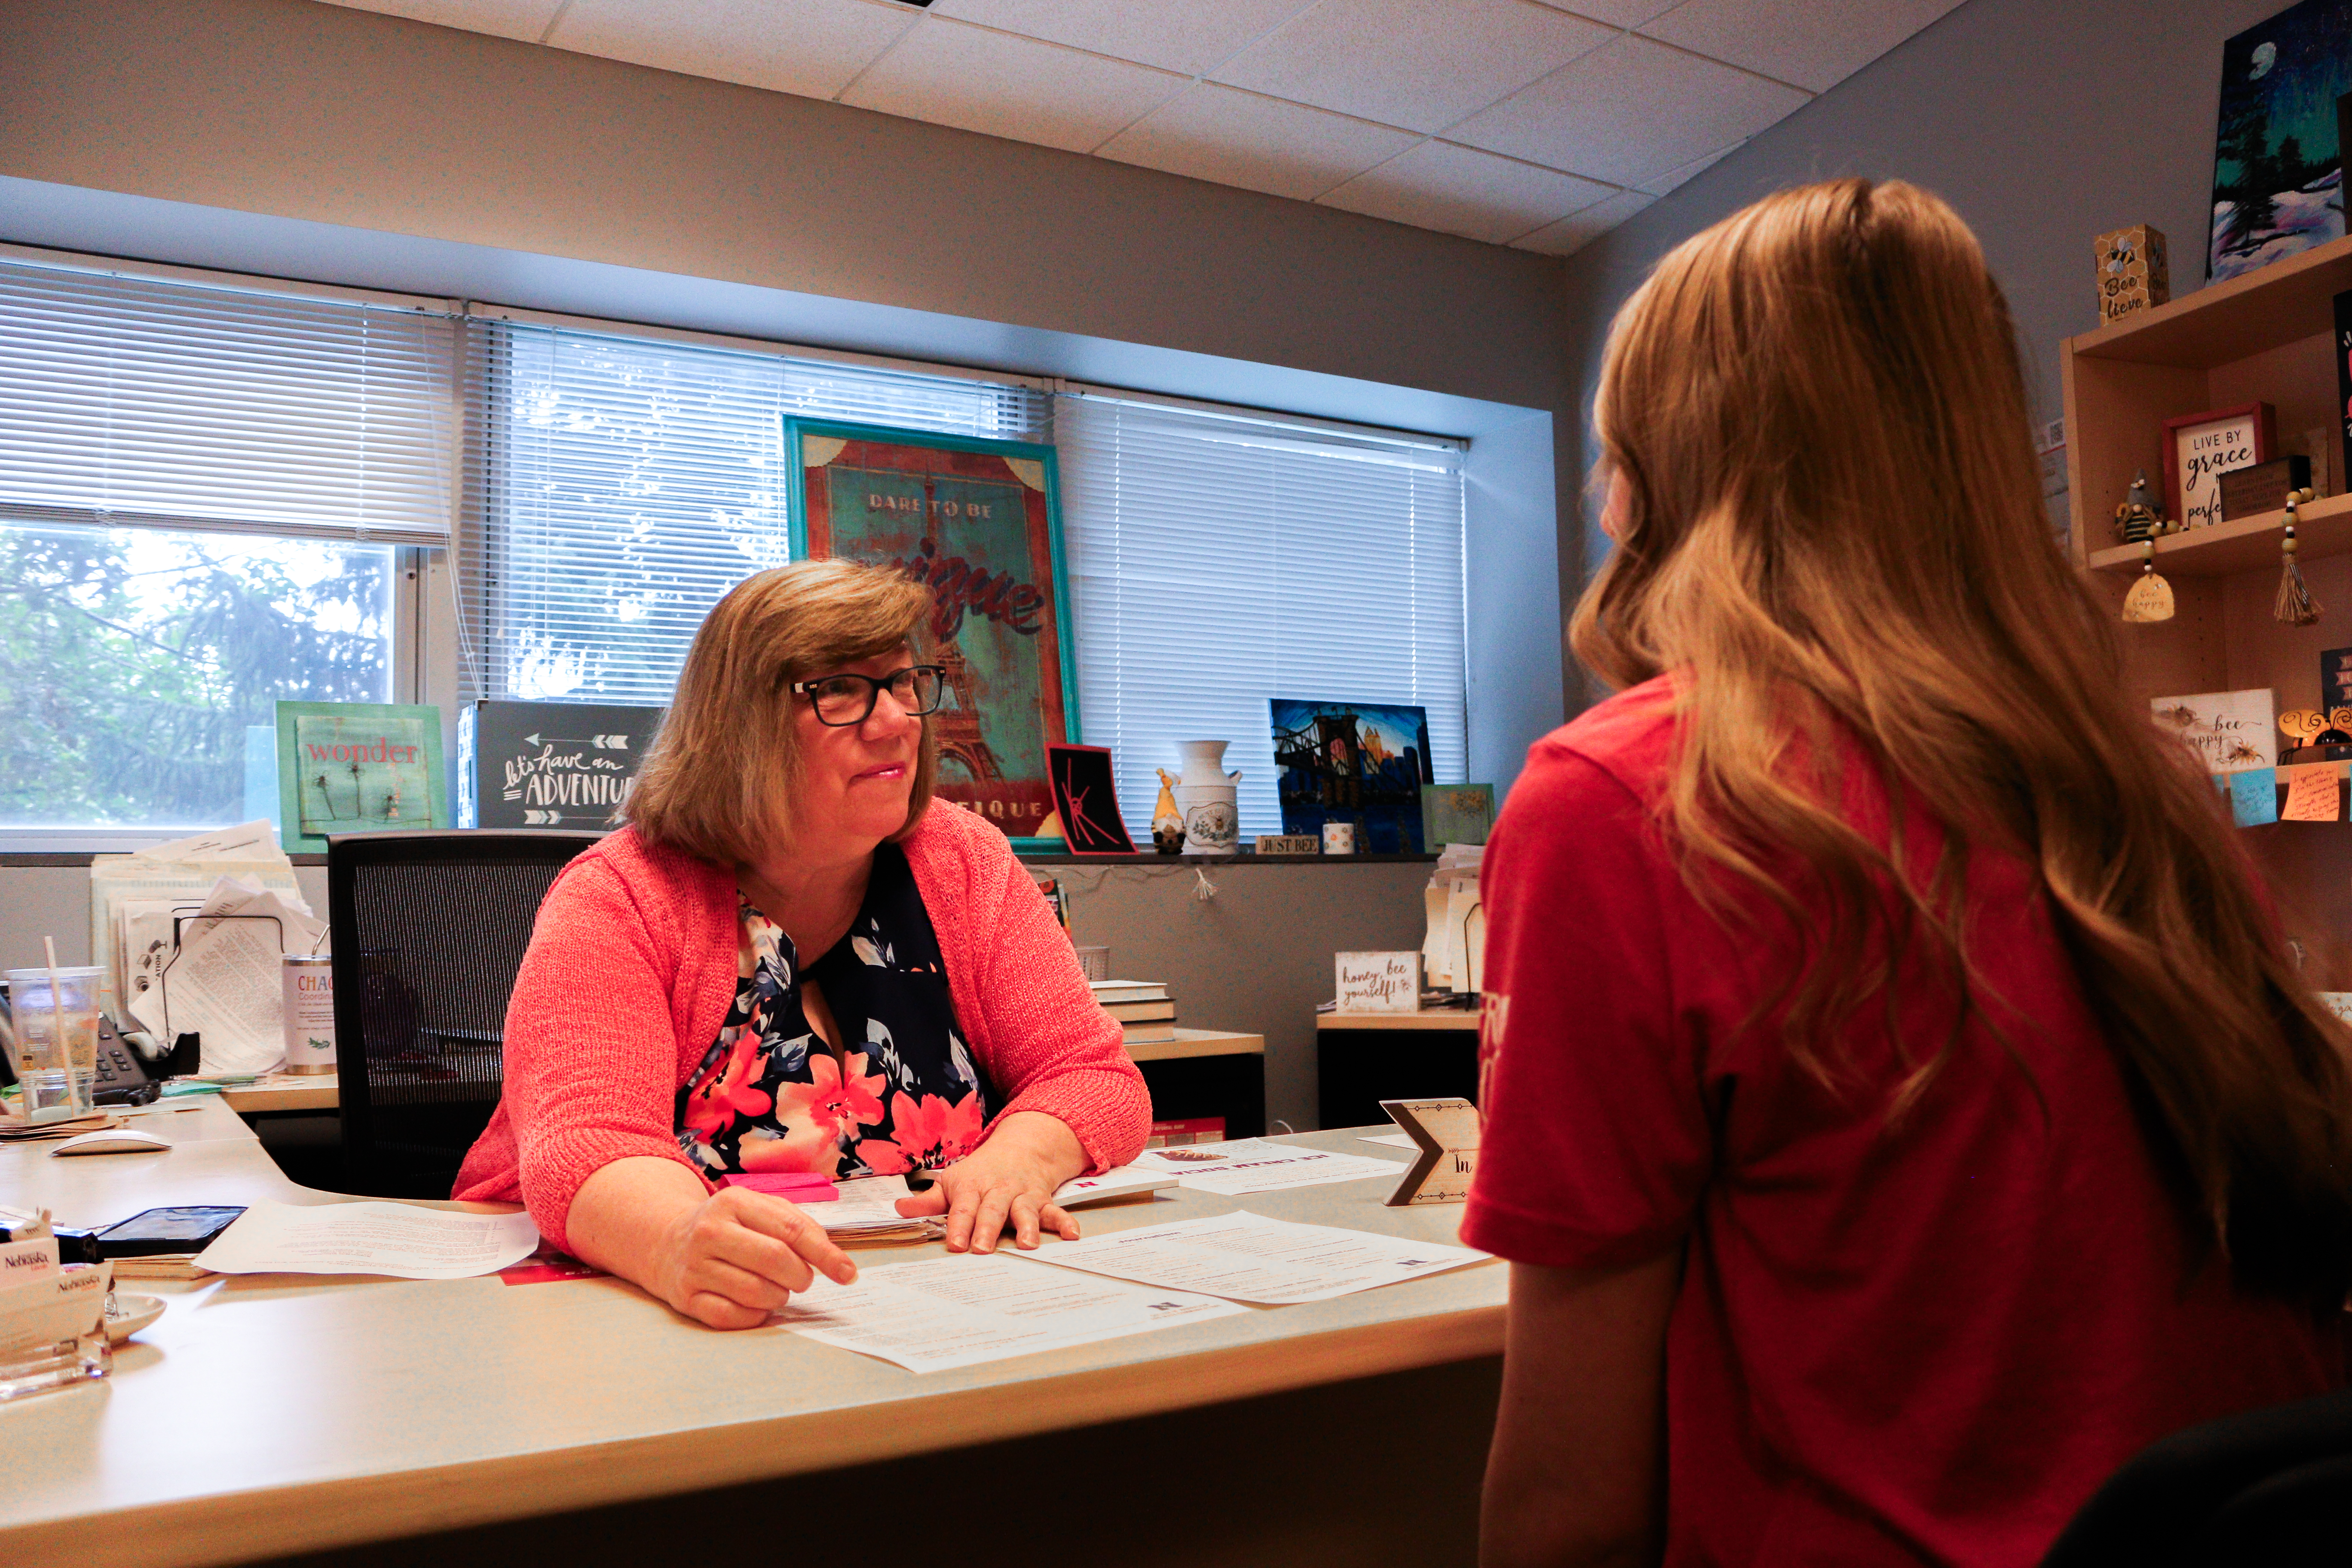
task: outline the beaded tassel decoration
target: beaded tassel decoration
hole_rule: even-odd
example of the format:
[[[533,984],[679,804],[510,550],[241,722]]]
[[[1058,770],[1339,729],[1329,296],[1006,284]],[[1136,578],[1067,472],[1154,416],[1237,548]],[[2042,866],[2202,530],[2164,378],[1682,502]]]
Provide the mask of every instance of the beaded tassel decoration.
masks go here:
[[[2144,538],[2139,542],[2143,555],[2142,574],[2124,598],[2121,617],[2126,623],[2153,623],[2171,619],[2175,614],[2175,595],[2166,579],[2156,573],[2153,563],[2156,546],[2153,539]]]
[[[2296,520],[2298,504],[2314,499],[2315,491],[2307,488],[2288,492],[2285,507],[2282,578],[2274,607],[2274,617],[2283,624],[2305,626],[2317,622],[2323,611],[2312,599],[2297,562]]]

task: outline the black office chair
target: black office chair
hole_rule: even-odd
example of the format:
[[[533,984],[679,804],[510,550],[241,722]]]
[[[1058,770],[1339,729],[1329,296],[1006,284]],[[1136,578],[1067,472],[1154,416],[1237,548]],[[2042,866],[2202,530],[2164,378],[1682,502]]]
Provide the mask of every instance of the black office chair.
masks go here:
[[[494,1111],[501,1092],[503,1029],[509,997],[541,900],[563,867],[601,835],[554,831],[458,831],[330,835],[328,858],[343,1191],[371,1196],[446,1198],[462,1159]]]
[[[2200,1425],[2159,1440],[2126,1463],[2084,1506],[2043,1558],[2041,1568],[2220,1568],[2258,1564],[2264,1568],[2300,1568],[2352,1562],[2352,1389],[2250,1412]]]

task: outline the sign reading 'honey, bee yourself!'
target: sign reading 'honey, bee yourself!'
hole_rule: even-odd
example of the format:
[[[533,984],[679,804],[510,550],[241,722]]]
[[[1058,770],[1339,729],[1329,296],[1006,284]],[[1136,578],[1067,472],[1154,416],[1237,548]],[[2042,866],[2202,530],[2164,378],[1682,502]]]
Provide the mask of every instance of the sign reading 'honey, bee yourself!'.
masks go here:
[[[2276,752],[2273,689],[2257,689],[2235,691],[2154,698],[2150,705],[2158,725],[2176,734],[2198,752],[2209,773],[2235,773],[2273,767]]]

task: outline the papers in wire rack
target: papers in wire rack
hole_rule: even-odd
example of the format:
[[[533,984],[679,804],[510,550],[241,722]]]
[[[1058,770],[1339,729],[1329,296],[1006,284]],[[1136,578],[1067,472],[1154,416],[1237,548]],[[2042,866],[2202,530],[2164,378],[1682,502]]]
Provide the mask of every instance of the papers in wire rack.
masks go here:
[[[819,1278],[811,1290],[795,1297],[776,1321],[779,1325],[817,1342],[883,1359],[919,1373],[944,1370],[1236,1314],[1244,1308],[1192,1293],[1081,1277],[1016,1256],[962,1254],[871,1268],[847,1287]]]
[[[1279,1221],[1244,1212],[1118,1232],[1074,1242],[1050,1241],[1030,1257],[1037,1261],[1177,1289],[1268,1304],[1289,1304],[1324,1300],[1479,1262],[1491,1256],[1475,1250],[1378,1234]]]

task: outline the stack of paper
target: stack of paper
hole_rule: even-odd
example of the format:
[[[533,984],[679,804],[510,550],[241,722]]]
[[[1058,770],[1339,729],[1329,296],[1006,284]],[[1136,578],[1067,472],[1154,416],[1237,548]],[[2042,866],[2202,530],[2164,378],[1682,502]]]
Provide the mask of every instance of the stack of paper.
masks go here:
[[[1138,1159],[1137,1166],[1173,1175],[1177,1184],[1186,1189],[1230,1196],[1378,1177],[1395,1179],[1402,1169],[1395,1163],[1376,1157],[1341,1153],[1259,1140],[1245,1140],[1225,1142],[1195,1144],[1145,1151]]]
[[[1482,989],[1485,924],[1478,889],[1484,844],[1448,844],[1441,854],[1424,893],[1426,929],[1423,952],[1425,980],[1430,988],[1473,994]]]
[[[540,1236],[528,1215],[465,1213],[386,1202],[357,1202],[309,1206],[257,1200],[195,1259],[199,1270],[223,1274],[284,1273],[380,1275],[415,1279],[449,1279],[489,1275],[530,1255],[540,1245]]]
[[[175,930],[184,930],[179,918],[202,912],[218,891],[223,879],[236,879],[245,889],[276,894],[285,906],[310,919],[289,861],[278,849],[270,824],[265,818],[232,828],[163,844],[134,855],[104,855],[92,858],[90,959],[101,971],[101,1009],[128,1026],[136,1026],[129,1004],[156,984],[158,976],[173,955]],[[323,931],[314,919],[299,940],[291,929],[286,934],[286,951],[312,952],[310,931]],[[175,1000],[171,1025],[179,1031],[196,1026],[181,1023]]]
[[[1075,1242],[1053,1241],[1031,1256],[1038,1261],[1171,1289],[1269,1305],[1320,1300],[1483,1261],[1491,1255],[1471,1249],[1391,1236],[1274,1220],[1246,1211],[1112,1233]]]
[[[846,1181],[837,1184],[838,1197],[830,1201],[796,1199],[825,1229],[829,1236],[846,1244],[875,1244],[943,1239],[945,1231],[943,1216],[908,1217],[898,1212],[897,1201],[914,1195],[903,1176],[892,1175]],[[1067,1182],[1055,1191],[1052,1201],[1068,1210],[1143,1195],[1179,1184],[1174,1174],[1139,1163]]]

